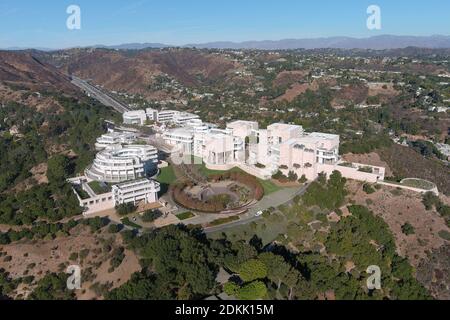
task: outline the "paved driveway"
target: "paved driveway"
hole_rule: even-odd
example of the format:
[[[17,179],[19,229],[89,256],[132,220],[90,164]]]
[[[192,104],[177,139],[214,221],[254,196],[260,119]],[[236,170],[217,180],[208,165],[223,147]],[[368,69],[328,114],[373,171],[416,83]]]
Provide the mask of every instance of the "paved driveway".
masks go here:
[[[308,184],[299,188],[287,188],[273,193],[265,197],[252,208],[244,215],[240,216],[240,220],[227,224],[222,225],[215,227],[207,228],[203,231],[207,234],[222,231],[226,229],[250,223],[258,220],[263,217],[256,217],[255,214],[259,211],[263,211],[268,209],[272,207],[277,207],[281,205],[288,204],[292,203],[293,199],[298,195],[303,195],[306,191],[310,184]]]

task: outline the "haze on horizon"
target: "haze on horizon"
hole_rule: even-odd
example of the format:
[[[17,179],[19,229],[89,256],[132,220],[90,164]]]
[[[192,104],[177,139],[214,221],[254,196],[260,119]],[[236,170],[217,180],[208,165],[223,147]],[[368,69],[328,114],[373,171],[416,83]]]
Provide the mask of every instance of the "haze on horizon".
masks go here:
[[[116,45],[124,43],[161,43],[172,45],[226,41],[234,42],[346,36],[360,38],[370,37],[384,34],[401,35],[428,36],[438,34],[447,34],[450,29],[450,3],[438,0],[421,1],[357,0],[339,1],[329,0],[309,1],[289,0],[275,1],[271,0],[221,1],[196,0],[192,1],[174,0],[169,4],[154,0],[135,0],[129,1],[111,0],[107,1],[69,0],[40,2],[28,0],[3,0],[0,6],[0,48],[17,47],[62,48],[99,45]],[[368,15],[366,11],[369,5],[377,5],[381,8],[382,22],[382,30],[368,30],[366,24]],[[74,4],[81,8],[81,30],[70,30],[66,28],[67,7]]]

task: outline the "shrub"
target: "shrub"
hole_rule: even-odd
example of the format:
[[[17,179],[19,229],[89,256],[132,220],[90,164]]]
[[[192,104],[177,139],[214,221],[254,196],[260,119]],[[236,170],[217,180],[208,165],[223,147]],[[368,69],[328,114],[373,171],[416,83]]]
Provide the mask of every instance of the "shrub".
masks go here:
[[[296,181],[298,180],[298,176],[295,172],[291,171],[289,171],[288,175],[288,179],[291,181]]]
[[[407,223],[406,223],[400,228],[402,229],[402,233],[408,236],[413,234],[415,233],[415,229],[414,228],[411,224]]]
[[[142,221],[145,222],[152,222],[156,220],[162,216],[162,213],[158,210],[146,210],[142,217]]]
[[[116,224],[111,224],[108,228],[108,232],[114,234],[119,232],[120,231],[120,227]]]
[[[363,185],[363,191],[367,194],[372,194],[376,192],[376,190],[369,184],[367,183]]]
[[[450,232],[446,231],[447,230],[443,230],[439,232],[439,236],[443,239],[449,241],[450,241]]]
[[[116,211],[119,215],[124,216],[135,212],[137,208],[136,207],[133,203],[124,203],[126,204],[121,204],[117,206],[116,207]]]
[[[289,181],[289,178],[282,173],[283,172],[279,170],[279,171],[272,176],[272,179],[277,180],[283,183]]]
[[[74,252],[69,256],[69,260],[72,261],[76,261],[78,258],[78,253]]]

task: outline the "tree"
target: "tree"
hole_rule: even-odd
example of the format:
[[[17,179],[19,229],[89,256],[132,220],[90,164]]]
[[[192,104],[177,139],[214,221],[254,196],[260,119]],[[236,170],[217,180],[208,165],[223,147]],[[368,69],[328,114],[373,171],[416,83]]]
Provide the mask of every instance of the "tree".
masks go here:
[[[423,199],[422,201],[425,207],[428,211],[433,209],[433,205],[434,206],[439,202],[439,198],[433,193],[432,192],[428,192],[424,194]]]
[[[124,216],[132,213],[136,211],[137,208],[136,207],[133,203],[126,203],[116,206],[116,211],[119,215]]]
[[[282,256],[276,255],[270,252],[266,252],[259,255],[258,259],[264,263],[266,267],[267,271],[267,278],[271,281],[277,285],[277,289],[278,291],[283,280],[289,272],[290,268],[289,264],[285,260]]]
[[[224,284],[223,289],[226,294],[230,296],[234,296],[236,297],[238,295],[240,288],[236,283],[232,282],[228,282]]]
[[[118,233],[120,231],[120,227],[116,224],[110,224],[108,228],[108,232],[114,234],[114,233]]]
[[[145,222],[152,222],[156,220],[162,216],[162,213],[158,210],[149,210],[145,211],[142,217],[142,221]]]
[[[238,294],[237,294],[239,299],[244,300],[254,300],[263,299],[267,294],[267,288],[263,282],[259,281],[255,281],[245,285],[241,288],[239,290]]]
[[[60,186],[64,184],[66,179],[68,176],[69,161],[67,157],[63,155],[56,155],[48,160],[47,177],[50,182]]]
[[[325,185],[327,181],[327,177],[326,173],[322,172],[318,174],[318,176],[317,180],[319,184],[324,185]]]
[[[245,262],[256,257],[257,256],[257,252],[255,248],[247,243],[243,241],[239,241],[232,244],[231,251],[233,252],[228,253],[224,258],[224,263],[226,268],[227,268],[233,272],[238,272],[241,265]]]
[[[254,280],[266,278],[267,274],[267,268],[265,264],[261,261],[256,259],[252,259],[243,263],[239,269],[239,274],[241,278],[244,282],[250,282]]]
[[[283,279],[283,282],[287,285],[289,289],[288,300],[292,300],[293,290],[301,279],[302,277],[300,273],[300,272],[293,268],[290,268]]]
[[[139,295],[144,296],[154,296],[161,295],[160,299],[183,299],[187,297],[194,299],[202,298],[210,294],[215,285],[215,278],[219,268],[210,254],[208,246],[204,243],[196,238],[195,233],[177,226],[170,226],[166,228],[158,230],[150,234],[145,234],[139,237],[130,238],[129,246],[135,249],[142,257],[144,268],[143,272],[139,277],[147,278],[148,269],[154,272],[151,276],[156,285],[145,288],[153,291],[151,292]],[[131,290],[138,285],[134,280],[129,285]],[[127,297],[127,291],[119,291],[122,297]],[[130,293],[132,300],[134,293]]]
[[[63,273],[58,274],[52,273],[47,275],[39,281],[37,286],[34,290],[29,297],[32,300],[72,300],[76,298],[74,292],[67,289],[67,281],[68,275]]]

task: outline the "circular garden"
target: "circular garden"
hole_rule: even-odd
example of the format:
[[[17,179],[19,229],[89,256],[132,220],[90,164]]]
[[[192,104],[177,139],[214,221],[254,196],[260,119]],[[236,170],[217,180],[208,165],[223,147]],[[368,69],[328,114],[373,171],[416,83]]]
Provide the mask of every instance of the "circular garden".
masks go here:
[[[198,184],[191,182],[184,182],[176,184],[171,187],[171,196],[178,205],[190,210],[207,213],[223,213],[242,209],[257,201],[261,200],[264,195],[264,189],[256,177],[243,172],[228,172],[221,174],[210,175],[205,184]]]

